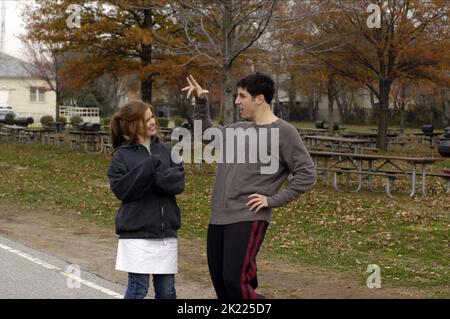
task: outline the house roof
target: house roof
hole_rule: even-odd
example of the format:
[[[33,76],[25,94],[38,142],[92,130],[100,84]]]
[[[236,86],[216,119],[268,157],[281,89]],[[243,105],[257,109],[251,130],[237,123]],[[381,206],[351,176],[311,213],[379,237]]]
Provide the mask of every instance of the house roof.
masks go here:
[[[30,78],[34,77],[30,71],[33,68],[32,65],[25,62],[19,59],[4,53],[0,52],[0,78]]]

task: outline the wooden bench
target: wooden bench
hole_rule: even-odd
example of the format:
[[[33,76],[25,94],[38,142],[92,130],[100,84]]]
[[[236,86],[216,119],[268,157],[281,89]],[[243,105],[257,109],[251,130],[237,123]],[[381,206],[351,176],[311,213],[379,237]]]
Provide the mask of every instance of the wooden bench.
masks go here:
[[[16,142],[19,143],[32,143],[32,135],[27,132],[20,131],[16,136]]]
[[[50,135],[47,134],[42,137],[42,143],[45,144],[52,144],[52,145],[56,143],[58,147],[61,147],[63,145],[64,145],[65,138],[64,136]]]
[[[338,180],[337,176],[340,175],[345,174],[348,176],[352,174],[356,175],[373,176],[383,177],[386,178],[385,191],[389,197],[393,198],[391,192],[393,188],[393,184],[397,177],[395,172],[377,172],[359,171],[354,168],[344,167],[330,169],[320,168],[316,168],[316,170],[328,172],[333,172],[333,186],[337,191],[341,191],[338,186],[337,180]],[[358,192],[361,188],[361,183],[356,190],[352,190],[351,192]]]
[[[331,147],[327,145],[324,145],[320,146],[307,146],[307,150],[308,149],[316,151],[333,151]],[[348,149],[350,149],[353,151],[360,149],[362,151],[360,152],[366,151],[370,151],[377,152],[381,149],[373,147],[357,147],[359,148],[351,147],[343,147]]]
[[[11,134],[7,132],[0,132],[0,138],[3,139],[9,140],[11,136]]]
[[[70,148],[71,150],[75,150],[77,146],[81,146],[83,141],[82,141],[78,139],[74,138],[70,140]]]
[[[370,151],[377,152],[381,149],[374,147],[361,147],[361,149],[360,147],[361,151]]]
[[[58,137],[56,135],[52,135],[46,134],[42,136],[42,143],[45,144],[54,144],[56,140],[57,141],[58,141]]]
[[[79,139],[75,138],[70,140],[70,149],[72,150],[76,150],[78,146],[79,147],[85,151],[89,153],[100,153],[104,152],[104,145],[103,148],[101,142],[98,141],[94,139]],[[102,149],[98,148],[102,146]]]

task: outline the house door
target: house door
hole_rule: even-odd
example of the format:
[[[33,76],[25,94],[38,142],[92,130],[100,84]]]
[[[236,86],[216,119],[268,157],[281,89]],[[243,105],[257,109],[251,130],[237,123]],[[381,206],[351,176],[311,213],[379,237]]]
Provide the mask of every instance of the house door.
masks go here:
[[[7,90],[0,90],[0,106],[10,106],[8,105],[9,101],[9,91]]]

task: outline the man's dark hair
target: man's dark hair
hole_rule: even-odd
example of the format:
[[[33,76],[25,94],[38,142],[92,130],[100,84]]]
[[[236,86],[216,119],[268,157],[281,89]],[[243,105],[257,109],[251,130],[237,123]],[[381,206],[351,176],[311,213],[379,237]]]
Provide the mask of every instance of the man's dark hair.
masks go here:
[[[274,81],[267,75],[257,72],[257,73],[249,75],[243,78],[238,81],[237,86],[246,90],[250,93],[253,98],[260,94],[262,94],[269,105],[272,100],[274,93]]]

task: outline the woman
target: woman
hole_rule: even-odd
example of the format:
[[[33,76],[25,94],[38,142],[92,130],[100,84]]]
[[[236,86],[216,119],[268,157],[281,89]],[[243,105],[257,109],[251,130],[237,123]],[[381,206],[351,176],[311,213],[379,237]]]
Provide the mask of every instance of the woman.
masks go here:
[[[128,272],[128,286],[124,299],[136,299],[143,298],[147,295],[149,284],[149,275],[152,274],[156,299],[176,299],[175,280],[175,274],[178,270],[177,257],[177,231],[181,224],[180,211],[177,205],[175,195],[181,193],[184,188],[184,169],[180,160],[172,160],[170,147],[160,143],[158,135],[159,127],[153,106],[140,101],[132,101],[124,106],[121,110],[113,115],[111,122],[111,138],[114,150],[111,164],[108,171],[108,177],[111,189],[121,203],[116,219],[116,232],[119,236],[116,269]]]

